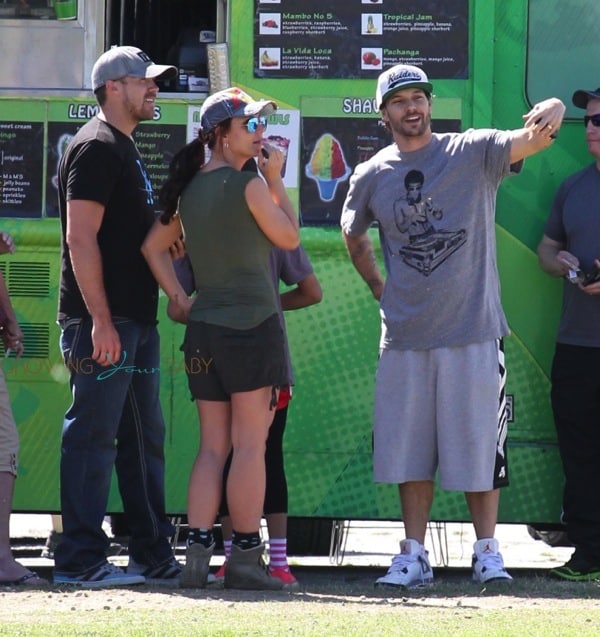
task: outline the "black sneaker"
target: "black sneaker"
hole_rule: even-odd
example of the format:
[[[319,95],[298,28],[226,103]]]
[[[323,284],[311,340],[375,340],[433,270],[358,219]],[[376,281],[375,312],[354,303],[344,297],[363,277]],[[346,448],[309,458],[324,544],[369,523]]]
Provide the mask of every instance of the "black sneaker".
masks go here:
[[[173,556],[162,563],[154,567],[147,565],[138,563],[130,556],[127,570],[127,574],[139,575],[143,576],[147,584],[153,585],[172,586],[176,587],[179,586],[179,582],[182,571],[182,567]]]
[[[550,574],[555,577],[571,581],[589,581],[600,580],[600,565],[591,563],[574,553],[570,560],[563,565],[550,570]]]
[[[145,579],[141,574],[126,573],[120,568],[110,563],[106,562],[81,573],[74,574],[68,573],[54,572],[54,584],[63,584],[78,586],[84,588],[108,588],[118,586],[126,586],[145,583]]]
[[[53,560],[55,551],[58,545],[62,539],[62,533],[52,530],[49,535],[43,548],[41,552],[41,557],[47,559]]]

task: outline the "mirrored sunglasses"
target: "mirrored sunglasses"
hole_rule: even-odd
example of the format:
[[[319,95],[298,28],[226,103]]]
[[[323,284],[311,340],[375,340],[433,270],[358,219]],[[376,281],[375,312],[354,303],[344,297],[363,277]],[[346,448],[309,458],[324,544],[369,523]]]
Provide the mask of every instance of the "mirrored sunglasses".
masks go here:
[[[266,130],[267,126],[267,116],[260,116],[258,117],[253,117],[248,120],[243,126],[247,129],[249,133],[254,133],[258,130],[259,126]]]

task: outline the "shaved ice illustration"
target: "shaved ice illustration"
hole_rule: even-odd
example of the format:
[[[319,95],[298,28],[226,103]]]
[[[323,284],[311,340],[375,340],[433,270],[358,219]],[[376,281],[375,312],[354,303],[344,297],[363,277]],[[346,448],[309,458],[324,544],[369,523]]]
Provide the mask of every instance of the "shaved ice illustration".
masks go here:
[[[305,168],[306,175],[317,183],[321,200],[330,201],[334,199],[336,190],[339,183],[346,180],[352,171],[346,162],[341,145],[333,135],[325,132],[317,141],[313,150],[310,161]]]

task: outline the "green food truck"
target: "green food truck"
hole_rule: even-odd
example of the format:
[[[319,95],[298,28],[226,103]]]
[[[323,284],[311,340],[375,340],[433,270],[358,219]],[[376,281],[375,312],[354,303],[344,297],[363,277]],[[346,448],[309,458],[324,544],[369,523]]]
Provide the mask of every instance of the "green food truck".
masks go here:
[[[569,100],[575,88],[596,86],[599,54],[600,4],[595,0],[343,0],[158,0],[146,3],[129,0],[3,0],[0,13],[0,229],[13,234],[18,250],[0,261],[25,338],[25,356],[2,358],[21,441],[20,470],[13,507],[19,512],[59,511],[58,473],[62,419],[70,398],[67,373],[59,353],[56,315],[60,253],[56,181],[57,162],[72,136],[98,109],[90,89],[90,71],[97,56],[112,45],[133,44],[145,50],[156,62],[176,64],[179,77],[162,86],[153,120],[140,125],[135,134],[156,190],[165,178],[168,163],[175,151],[197,134],[199,108],[208,93],[234,83],[257,97],[277,100],[280,109],[269,120],[268,138],[286,154],[285,183],[300,213],[302,239],[324,291],[322,304],[287,315],[296,382],[285,439],[285,455],[290,494],[290,515],[299,521],[305,537],[326,520],[400,520],[396,487],[372,482],[371,417],[379,332],[379,309],[347,257],[339,229],[339,219],[352,168],[391,141],[379,122],[374,96],[375,80],[381,70],[401,62],[422,66],[434,83],[433,130],[458,130],[474,127],[517,128],[533,102],[556,95],[567,104],[566,120],[552,149],[527,160],[521,174],[504,182],[498,194],[496,227],[503,302],[513,334],[505,341],[508,374],[510,486],[500,496],[500,523],[559,525],[563,478],[549,402],[549,372],[560,305],[561,283],[541,273],[535,252],[557,185],[589,161],[580,116]],[[189,396],[181,351],[182,328],[166,317],[166,299],[162,298],[159,313],[161,340],[161,399],[167,426],[167,508],[174,515],[185,513],[188,476],[199,442],[197,415]],[[431,514],[435,521],[468,520],[468,511],[461,493],[438,493]],[[108,507],[111,512],[122,508],[115,482]],[[421,266],[435,267],[435,249]]]

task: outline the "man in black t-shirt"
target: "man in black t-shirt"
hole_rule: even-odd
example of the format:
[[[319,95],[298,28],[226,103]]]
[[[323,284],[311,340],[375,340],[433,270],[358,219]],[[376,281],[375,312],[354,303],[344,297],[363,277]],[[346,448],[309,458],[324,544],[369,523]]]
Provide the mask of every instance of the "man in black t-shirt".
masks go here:
[[[55,553],[55,582],[94,588],[149,582],[176,583],[182,567],[175,560],[168,539],[174,530],[165,514],[164,473],[164,423],[159,401],[159,342],[156,320],[158,289],[139,248],[154,219],[154,199],[149,177],[131,135],[139,122],[153,118],[158,88],[154,80],[175,76],[176,67],[155,65],[145,53],[134,47],[114,47],[99,57],[92,71],[92,86],[100,107],[98,115],[83,126],[70,143],[59,164],[59,207],[62,231],[62,261],[58,318],[61,329],[61,348],[70,376],[73,397],[63,424],[61,464],[61,502],[64,536]],[[130,562],[126,572],[106,561],[108,540],[101,527],[107,506],[113,465],[115,469],[130,534]]]

